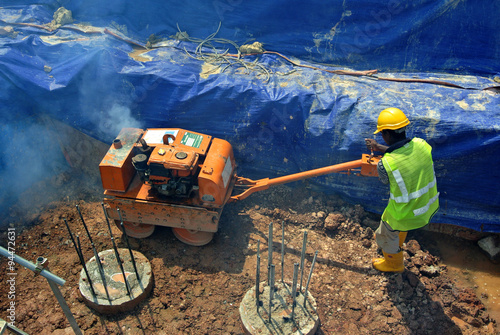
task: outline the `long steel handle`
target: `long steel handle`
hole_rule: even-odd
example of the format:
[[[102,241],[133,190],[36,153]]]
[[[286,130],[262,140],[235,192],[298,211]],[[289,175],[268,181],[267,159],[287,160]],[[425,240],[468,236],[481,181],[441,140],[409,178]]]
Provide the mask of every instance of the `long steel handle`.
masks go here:
[[[360,168],[362,163],[361,159],[357,160],[348,162],[325,167],[302,172],[297,173],[285,176],[274,178],[269,180],[268,185],[271,186],[283,184],[301,180],[324,175],[328,174],[341,172],[344,171],[348,171],[352,169]]]
[[[370,155],[362,155],[362,159],[347,162],[316,169],[306,171],[284,176],[271,179],[267,178],[256,180],[252,180],[247,178],[237,177],[236,186],[248,187],[241,193],[230,197],[228,201],[236,201],[245,199],[250,195],[256,192],[268,189],[271,186],[279,185],[292,182],[320,176],[328,174],[345,172],[350,173],[351,170],[362,168],[363,165],[370,165],[371,167],[375,166],[378,161],[378,157],[373,157],[369,162],[366,158]],[[361,174],[374,175],[373,173],[365,174],[363,168]]]

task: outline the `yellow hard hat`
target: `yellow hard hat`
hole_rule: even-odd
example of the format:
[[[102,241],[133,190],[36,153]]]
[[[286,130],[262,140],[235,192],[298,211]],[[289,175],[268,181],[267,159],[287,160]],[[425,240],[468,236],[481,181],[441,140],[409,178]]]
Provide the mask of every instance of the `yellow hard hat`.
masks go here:
[[[400,109],[391,107],[384,110],[380,112],[378,119],[377,130],[373,133],[376,134],[383,130],[389,129],[394,130],[402,128],[406,126],[410,123],[408,119],[404,113]]]

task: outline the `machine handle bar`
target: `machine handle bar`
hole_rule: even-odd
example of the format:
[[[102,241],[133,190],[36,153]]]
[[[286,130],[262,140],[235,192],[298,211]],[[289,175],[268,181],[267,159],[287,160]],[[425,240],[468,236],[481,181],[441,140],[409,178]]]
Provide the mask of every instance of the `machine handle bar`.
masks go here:
[[[239,194],[234,195],[229,198],[229,202],[232,202],[245,199],[250,195],[256,192],[268,189],[269,187],[306,179],[333,173],[351,173],[352,170],[361,168],[360,174],[366,176],[378,176],[376,169],[377,164],[381,157],[374,157],[370,155],[363,154],[361,159],[338,164],[293,174],[270,179],[266,178],[254,181],[250,179],[237,176],[235,186],[249,186],[246,190]]]

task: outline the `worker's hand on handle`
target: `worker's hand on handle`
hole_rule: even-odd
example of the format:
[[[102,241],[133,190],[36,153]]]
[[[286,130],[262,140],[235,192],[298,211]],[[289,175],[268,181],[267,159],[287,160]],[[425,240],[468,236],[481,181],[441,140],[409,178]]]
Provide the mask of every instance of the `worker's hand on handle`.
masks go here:
[[[375,139],[365,138],[365,142],[368,150],[373,151],[378,151],[383,153],[386,151],[387,147],[378,143]]]

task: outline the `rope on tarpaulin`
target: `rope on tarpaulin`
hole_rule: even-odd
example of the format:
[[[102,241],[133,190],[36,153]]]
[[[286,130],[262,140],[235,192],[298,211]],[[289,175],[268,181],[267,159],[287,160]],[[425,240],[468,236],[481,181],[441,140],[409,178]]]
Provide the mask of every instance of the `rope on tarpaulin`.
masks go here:
[[[463,87],[459,85],[444,81],[427,79],[407,78],[399,78],[379,77],[375,75],[378,73],[378,69],[361,71],[335,70],[326,69],[311,65],[307,65],[298,63],[278,52],[262,50],[261,52],[247,53],[239,52],[243,46],[239,47],[235,42],[225,39],[214,39],[220,28],[221,24],[219,23],[217,30],[205,39],[191,38],[186,32],[182,32],[178,25],[177,26],[179,32],[176,36],[180,33],[182,37],[182,40],[199,43],[195,52],[200,56],[195,59],[207,61],[207,55],[211,55],[217,58],[222,57],[229,65],[224,68],[221,72],[234,63],[229,62],[227,57],[235,58],[248,69],[247,65],[241,61],[241,58],[247,56],[255,56],[261,54],[272,54],[281,57],[293,65],[299,67],[308,68],[339,75],[362,76],[377,80],[398,82],[407,83],[420,83],[438,85],[461,89],[472,90],[487,90],[496,93],[500,93],[500,86],[494,86],[481,89]],[[238,52],[237,54],[229,54],[227,49],[222,55],[216,52],[213,54],[203,54],[201,51],[203,45],[212,42],[232,44]],[[267,81],[271,72],[263,66],[259,66],[264,69],[267,75]],[[216,50],[214,46],[210,45],[214,51]],[[184,51],[189,55],[189,53],[184,47]],[[251,62],[252,66],[257,62]]]
[[[334,70],[330,70],[317,67],[309,65],[300,64],[295,62],[291,60],[287,57],[277,52],[271,51],[265,51],[261,54],[274,54],[286,60],[295,66],[309,68],[335,74],[341,75],[362,76],[366,76],[373,79],[378,80],[398,82],[417,83],[422,83],[438,85],[462,89],[473,90],[487,90],[492,91],[495,93],[500,93],[500,86],[494,86],[481,89],[475,88],[468,88],[445,81],[425,79],[409,78],[397,78],[379,77],[374,75],[379,72],[378,70],[356,71]]]
[[[241,59],[247,56],[255,56],[263,54],[272,54],[282,58],[297,67],[308,68],[324,72],[341,75],[364,77],[375,80],[387,81],[405,83],[419,83],[437,85],[466,90],[473,90],[490,91],[497,94],[500,94],[500,86],[492,86],[480,89],[480,88],[465,87],[446,81],[430,79],[406,78],[394,78],[377,76],[378,69],[359,71],[337,70],[331,70],[311,65],[301,64],[278,52],[262,50],[262,52],[250,53],[240,53],[240,47],[234,42],[228,39],[214,38],[220,29],[221,24],[219,23],[218,29],[213,33],[204,39],[190,37],[186,32],[182,32],[177,25],[182,37],[180,40],[189,41],[198,44],[193,57],[184,47],[183,50],[191,57],[198,60],[202,60],[220,66],[225,65],[221,72],[234,65],[239,65],[245,67],[247,71],[258,71],[266,75],[265,83],[269,80],[271,71],[255,61],[251,62]],[[91,31],[83,30],[73,25],[65,25],[55,29],[42,25],[27,23],[13,23],[0,20],[2,24],[23,26],[45,30],[51,32],[61,29],[67,29],[77,31],[83,34],[90,34],[103,33],[111,36],[133,46],[146,50],[159,48],[152,45],[145,45],[124,36],[107,28],[96,32],[95,30]],[[230,44],[236,48],[238,52],[237,54],[229,54],[228,49],[222,53],[218,53],[216,48],[211,44],[212,42],[223,44]],[[205,45],[213,49],[215,53],[208,53],[202,52],[202,47]]]

